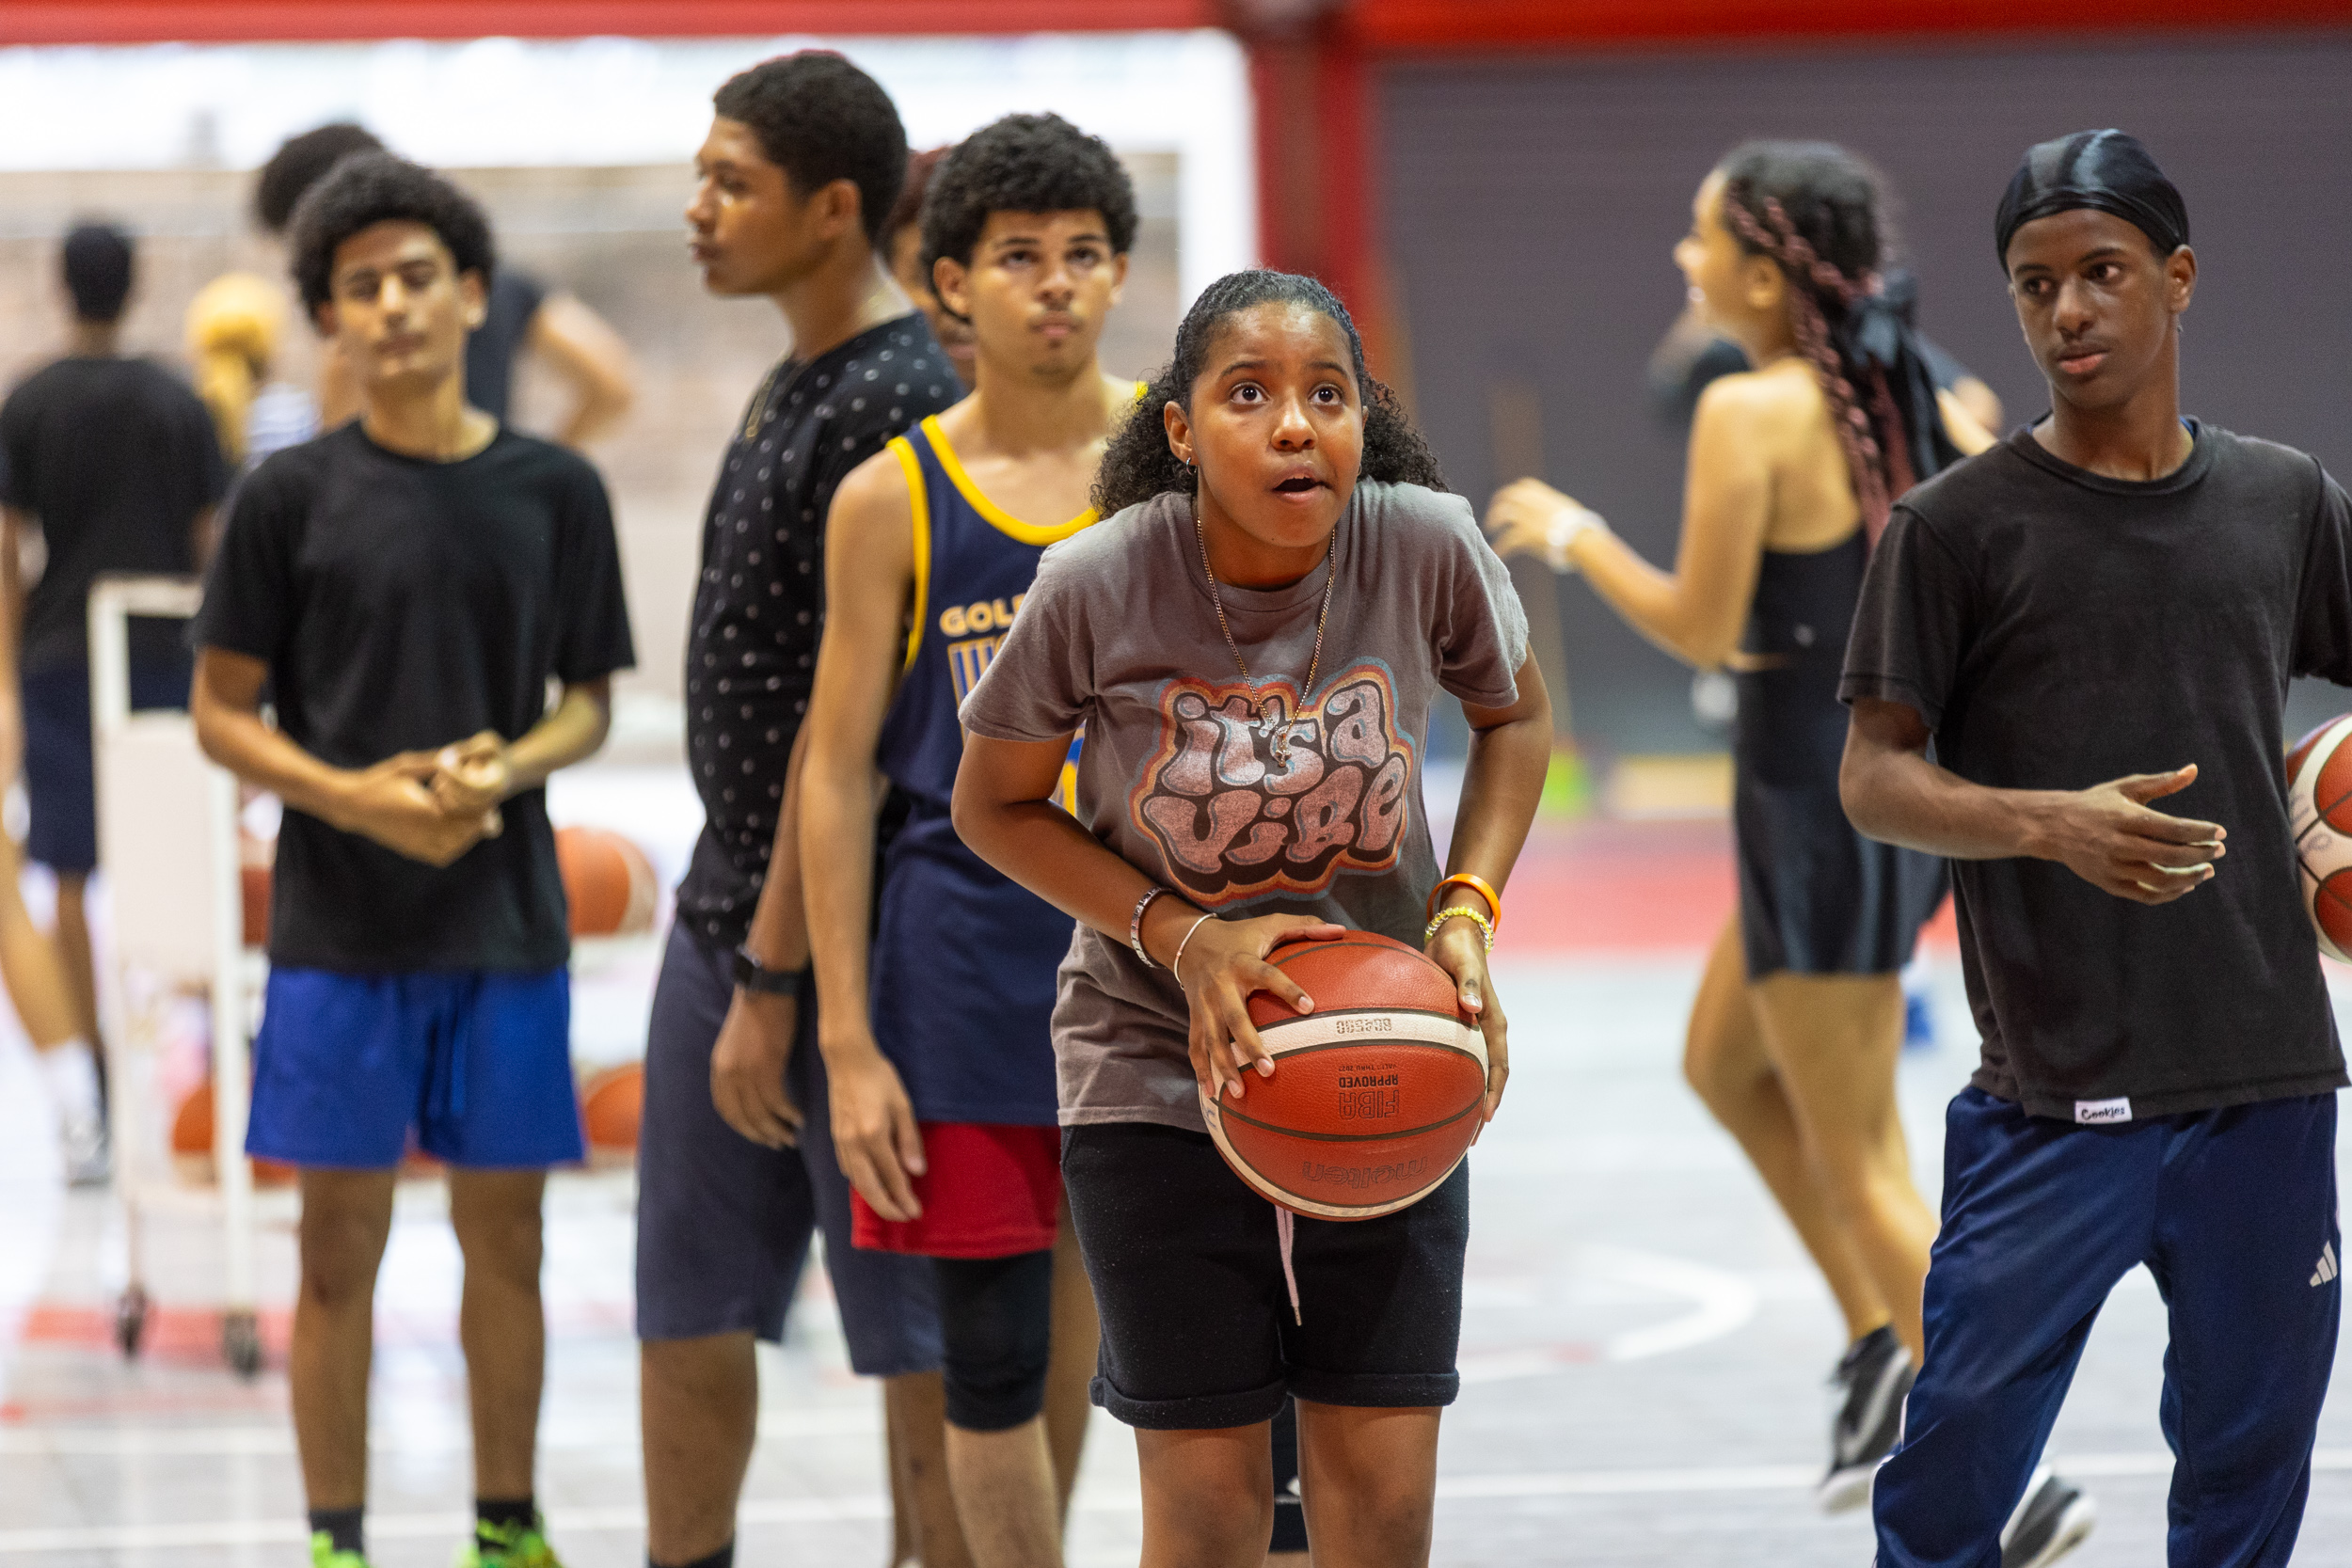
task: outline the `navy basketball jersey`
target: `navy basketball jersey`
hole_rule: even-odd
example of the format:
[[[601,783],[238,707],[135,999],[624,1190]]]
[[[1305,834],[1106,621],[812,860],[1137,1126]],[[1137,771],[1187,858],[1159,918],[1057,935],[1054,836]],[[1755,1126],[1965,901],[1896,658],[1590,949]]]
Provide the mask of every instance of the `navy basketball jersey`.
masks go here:
[[[1050,1029],[1058,966],[1070,947],[1073,919],[993,870],[963,845],[949,820],[952,789],[963,745],[958,710],[1001,644],[1030,586],[1044,548],[1095,522],[1093,511],[1043,526],[1011,517],[981,493],[965,473],[933,417],[888,445],[907,476],[913,511],[914,594],[902,677],[880,735],[877,763],[911,804],[910,817],[886,852],[873,958],[871,1007],[877,1041],[900,1072],[919,1120],[1052,1126],[1057,1107]]]

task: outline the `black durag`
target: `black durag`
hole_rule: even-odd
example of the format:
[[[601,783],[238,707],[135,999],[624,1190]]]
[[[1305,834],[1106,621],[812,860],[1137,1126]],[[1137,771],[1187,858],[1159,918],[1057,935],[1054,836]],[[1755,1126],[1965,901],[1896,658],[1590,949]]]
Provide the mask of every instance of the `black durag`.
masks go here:
[[[2106,212],[2129,221],[2147,234],[2161,258],[2190,243],[2188,220],[2182,196],[2137,139],[2120,130],[2086,131],[2039,144],[2026,152],[2001,202],[1995,222],[1996,254],[2006,272],[2008,246],[2020,226],[2065,211],[2089,209]]]
[[[1890,461],[1890,499],[1898,499],[1908,484],[1922,482],[1956,463],[1962,454],[1944,426],[1933,374],[1921,349],[1915,325],[1917,282],[1906,269],[1892,269],[1882,276],[1880,289],[1851,304],[1832,335],[1840,355],[1863,386],[1877,372],[1900,417],[1907,474]],[[1890,434],[1883,428],[1878,432],[1883,448]]]

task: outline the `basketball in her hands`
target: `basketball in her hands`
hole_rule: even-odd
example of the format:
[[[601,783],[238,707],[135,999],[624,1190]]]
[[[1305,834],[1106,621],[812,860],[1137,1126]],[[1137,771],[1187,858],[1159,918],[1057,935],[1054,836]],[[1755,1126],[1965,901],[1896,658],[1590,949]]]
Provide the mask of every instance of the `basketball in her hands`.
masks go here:
[[[1460,1163],[1481,1124],[1488,1057],[1475,1018],[1460,1009],[1454,979],[1415,947],[1373,933],[1353,932],[1343,938],[1279,945],[1268,958],[1313,1001],[1314,1010],[1302,1016],[1272,992],[1250,997],[1250,1016],[1277,1067],[1271,1078],[1248,1072],[1243,1097],[1202,1098],[1207,1128],[1230,1165],[1255,1192],[1299,1214],[1324,1219],[1360,1220],[1402,1210],[1437,1188]]]

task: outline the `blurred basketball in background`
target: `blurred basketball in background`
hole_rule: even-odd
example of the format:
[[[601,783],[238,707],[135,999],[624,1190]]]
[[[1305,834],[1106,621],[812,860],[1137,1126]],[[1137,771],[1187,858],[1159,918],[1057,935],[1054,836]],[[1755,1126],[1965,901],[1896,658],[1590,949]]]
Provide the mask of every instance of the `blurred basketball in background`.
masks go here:
[[[620,833],[601,828],[566,825],[554,831],[560,873],[569,907],[570,931],[576,936],[636,935],[652,929],[659,903],[659,885],[649,859],[633,842]]]
[[[181,1179],[193,1184],[210,1184],[217,1179],[214,1147],[215,1123],[214,1084],[209,1076],[183,1099],[172,1120],[171,1142],[174,1168]],[[252,1160],[254,1180],[258,1185],[281,1185],[293,1182],[296,1174],[293,1166],[263,1159]]]
[[[644,1094],[643,1064],[633,1062],[608,1069],[592,1075],[582,1086],[580,1096],[582,1125],[592,1164],[626,1163],[637,1149]]]
[[[2323,953],[2339,960],[2352,962],[2352,750],[2344,744],[2352,734],[2352,716],[2344,716],[2319,727],[2297,743],[2288,754],[2290,824],[2294,833],[2305,901]]]
[[[273,879],[273,867],[267,861],[257,863],[247,860],[241,866],[243,944],[247,947],[266,947],[268,940]]]

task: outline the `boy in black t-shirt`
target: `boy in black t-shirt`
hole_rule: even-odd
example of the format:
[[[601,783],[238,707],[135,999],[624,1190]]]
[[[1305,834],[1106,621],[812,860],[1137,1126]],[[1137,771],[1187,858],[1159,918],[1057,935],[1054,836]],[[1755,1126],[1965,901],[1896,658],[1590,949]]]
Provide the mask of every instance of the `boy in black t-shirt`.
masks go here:
[[[295,212],[294,273],[307,306],[358,373],[364,407],[358,421],[269,458],[240,488],[198,620],[197,729],[210,756],[285,801],[273,902],[269,979],[247,1150],[302,1167],[301,1277],[290,1369],[294,1411],[310,1505],[314,1565],[360,1568],[372,1294],[390,1220],[394,1173],[408,1136],[451,1166],[451,1214],[466,1264],[461,1334],[472,1399],[478,1524],[460,1568],[555,1568],[531,1497],[545,1339],[538,1285],[544,1171],[582,1154],[568,1055],[567,918],[542,786],[549,774],[594,752],[609,727],[609,677],[633,661],[612,523],[602,484],[585,462],[554,445],[513,434],[465,401],[464,334],[480,318],[494,256],[486,222],[469,198],[426,170],[378,152],[343,162]],[[259,714],[267,682],[277,723]]]
[[[2101,1303],[2122,1274],[2146,1263],[2170,1307],[2162,1423],[2178,1460],[2169,1507],[2172,1564],[2284,1565],[2296,1539],[2340,1316],[2333,1093],[2347,1078],[2298,885],[2280,737],[2288,679],[2308,673],[2352,685],[2352,503],[2310,456],[2180,418],[2179,327],[2199,275],[2181,198],[2136,140],[2113,131],[2078,134],[2031,150],[2004,200],[1995,234],[2021,325],[2052,388],[2051,416],[1915,491],[1899,504],[1868,569],[1842,685],[1853,711],[1842,782],[1846,808],[1863,832],[1953,858],[1967,988],[1983,1040],[1982,1066],[1948,1111],[1943,1224],[1925,1287],[1927,1357],[1874,1495],[1881,1567],[1994,1561],[1994,1543],[2026,1486]]]

